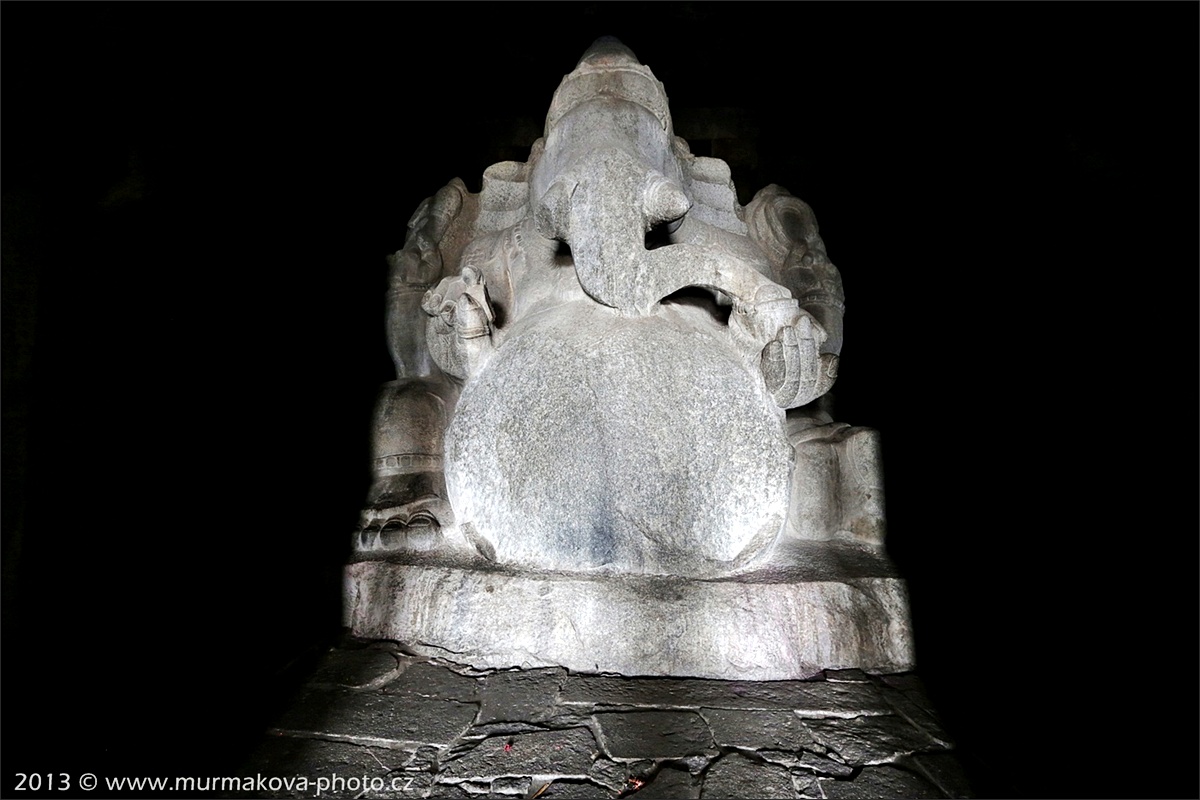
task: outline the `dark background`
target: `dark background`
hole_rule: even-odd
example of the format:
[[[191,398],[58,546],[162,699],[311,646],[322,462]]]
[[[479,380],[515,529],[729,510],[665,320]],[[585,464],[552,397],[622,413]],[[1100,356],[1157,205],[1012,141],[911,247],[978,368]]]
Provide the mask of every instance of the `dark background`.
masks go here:
[[[1197,150],[1197,4],[262,4],[35,4],[3,3],[3,787],[10,793],[15,772],[227,775],[285,695],[290,676],[338,632],[339,571],[367,484],[367,432],[375,388],[393,376],[383,337],[385,255],[402,247],[407,219],[420,201],[457,175],[474,191],[490,162],[527,158],[557,83],[598,35],[620,36],[667,86],[678,132],[700,153],[728,159],[743,202],[774,181],[811,203],[849,298],[836,416],[883,431],[892,555],[909,580],[920,670],[982,794],[1016,796],[1197,796],[1197,545],[1195,509]]]

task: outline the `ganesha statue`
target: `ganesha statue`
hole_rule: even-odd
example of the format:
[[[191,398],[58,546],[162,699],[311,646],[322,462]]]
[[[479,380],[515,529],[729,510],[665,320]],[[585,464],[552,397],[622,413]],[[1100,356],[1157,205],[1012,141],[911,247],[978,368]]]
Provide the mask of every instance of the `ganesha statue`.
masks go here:
[[[356,558],[517,574],[708,581],[798,567],[820,547],[866,556],[882,553],[883,513],[877,433],[832,421],[826,396],[838,375],[844,305],[840,275],[827,256],[810,206],[777,185],[762,189],[747,206],[739,205],[728,166],[718,159],[694,156],[674,129],[663,85],[619,40],[597,40],[558,87],[527,163],[503,162],[486,169],[478,195],[456,179],[425,201],[411,218],[404,248],[391,257],[386,330],[398,377],[382,388],[373,425],[373,483],[355,540]],[[361,628],[394,612],[363,606],[401,603],[400,590],[368,586],[358,569],[351,592]]]
[[[738,205],[726,164],[693,155],[673,130],[665,92],[652,73],[616,40],[600,40],[554,94],[544,133],[527,163],[503,162],[487,170],[479,196],[456,180],[424,203],[412,219],[405,248],[393,256],[387,328],[399,378],[383,390],[375,425],[375,481],[358,540],[360,548],[463,548],[496,560],[538,568],[706,575],[735,570],[768,557],[780,538],[880,537],[874,433],[832,425],[811,407],[835,382],[842,337],[843,299],[839,274],[826,255],[811,208],[778,186],[766,187],[744,208]],[[868,496],[854,519],[835,513],[844,493]]]

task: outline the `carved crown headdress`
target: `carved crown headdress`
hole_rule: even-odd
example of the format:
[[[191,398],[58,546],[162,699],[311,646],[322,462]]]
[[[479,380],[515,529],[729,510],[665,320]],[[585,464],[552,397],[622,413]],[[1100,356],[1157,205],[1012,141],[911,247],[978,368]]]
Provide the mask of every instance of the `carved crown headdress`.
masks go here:
[[[673,136],[673,127],[664,86],[655,77],[650,68],[640,63],[634,53],[615,37],[606,36],[596,40],[582,57],[574,70],[564,77],[554,95],[545,123],[545,136],[551,131],[562,117],[579,104],[600,95],[605,95],[628,101],[644,107],[657,117],[668,134]]]

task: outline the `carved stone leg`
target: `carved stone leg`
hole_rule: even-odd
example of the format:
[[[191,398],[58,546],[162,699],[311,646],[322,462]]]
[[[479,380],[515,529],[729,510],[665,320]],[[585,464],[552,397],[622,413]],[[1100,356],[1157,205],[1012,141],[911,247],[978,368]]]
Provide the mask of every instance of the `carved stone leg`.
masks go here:
[[[872,546],[882,546],[885,534],[882,478],[879,453],[879,433],[873,429],[832,422],[814,425],[811,419],[796,418],[788,420],[788,434],[795,451],[790,507],[784,534],[790,539],[818,541],[845,539]]]
[[[373,479],[355,543],[356,550],[434,550],[445,546],[444,530],[454,525],[454,515],[446,496],[442,440],[447,421],[446,400],[450,387],[431,380],[414,379],[388,382],[381,387],[374,418],[372,452]]]
[[[842,506],[842,523],[839,532],[856,541],[882,547],[886,533],[882,467],[879,432],[871,428],[855,427],[846,430],[838,446],[843,499]]]

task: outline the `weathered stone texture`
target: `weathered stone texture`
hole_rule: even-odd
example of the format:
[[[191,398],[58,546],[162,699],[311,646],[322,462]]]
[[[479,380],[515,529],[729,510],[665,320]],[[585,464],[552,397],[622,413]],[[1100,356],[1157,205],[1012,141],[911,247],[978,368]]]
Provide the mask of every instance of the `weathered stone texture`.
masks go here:
[[[368,690],[331,689],[328,676],[351,660],[334,653],[315,671],[310,685],[239,774],[387,776],[387,790],[367,792],[364,798],[516,798],[546,787],[541,797],[583,798],[648,797],[759,797],[781,792],[790,783],[792,796],[802,798],[892,796],[972,796],[961,767],[949,745],[892,708],[928,707],[918,682],[852,673],[812,681],[732,682],[692,679],[573,675],[558,669],[510,670],[467,676],[459,665],[401,660],[409,666],[390,683]],[[497,720],[478,723],[476,709],[491,709]]]
[[[664,767],[655,774],[649,780],[634,796],[641,800],[698,800],[701,794],[701,781],[693,777],[689,772],[668,767]]]
[[[356,635],[434,643],[413,646],[432,656],[443,656],[481,668],[560,666],[579,672],[613,672],[628,675],[681,675],[754,681],[809,678],[830,665],[859,665],[881,670],[910,668],[913,656],[904,584],[892,577],[843,578],[823,573],[820,580],[780,580],[777,574],[702,581],[681,578],[503,571],[370,560],[350,564],[347,569],[346,615]]]
[[[821,788],[825,797],[831,800],[877,800],[881,798],[940,798],[944,796],[933,784],[921,777],[894,766],[865,766],[854,780],[820,779]]]
[[[321,779],[330,779],[335,775],[374,778],[385,778],[409,764],[413,757],[413,751],[373,747],[314,739],[277,736],[268,736],[250,757],[237,775],[257,778],[261,776],[284,778],[303,777],[314,783]],[[309,798],[314,796],[313,786],[302,789],[296,788],[275,794],[276,797]],[[257,797],[254,791],[231,792],[231,797]]]
[[[407,665],[401,673],[381,687],[382,691],[389,694],[401,694],[447,700],[453,700],[466,703],[477,702],[479,697],[479,679],[462,675],[443,665],[429,662],[419,662]]]
[[[477,713],[477,706],[453,701],[443,701],[352,691],[309,691],[300,698],[275,726],[279,730],[391,747],[415,747],[420,745],[447,746],[469,727]]]
[[[560,713],[557,698],[559,688],[566,675],[565,669],[552,668],[544,669],[499,671],[482,678],[484,689],[478,722],[482,724],[505,721],[543,722]]]
[[[445,782],[483,778],[490,780],[507,776],[544,776],[567,777],[586,780],[599,748],[591,732],[583,727],[562,730],[517,734],[509,737],[499,736],[483,740],[467,752],[442,763],[439,779]]]
[[[329,651],[311,680],[314,685],[326,684],[351,688],[372,687],[379,685],[393,678],[402,667],[395,654],[385,649],[374,647],[336,648]]]
[[[762,798],[784,798],[791,800],[796,796],[790,771],[772,764],[762,764],[737,753],[730,753],[717,760],[706,773],[700,796],[701,800],[718,800],[722,798],[751,797]]]
[[[713,736],[703,718],[695,712],[671,711],[623,711],[593,714],[598,724],[605,750],[611,758],[621,760],[649,758],[654,759],[683,758],[713,747]]]
[[[813,742],[813,737],[793,711],[771,711],[740,709],[705,709],[700,712],[711,728],[715,743],[719,746],[758,750],[765,749],[799,750]]]
[[[880,764],[896,760],[900,756],[912,753],[942,749],[942,744],[898,716],[864,716],[847,719],[806,720],[805,724],[816,740],[849,764],[856,765]]]

